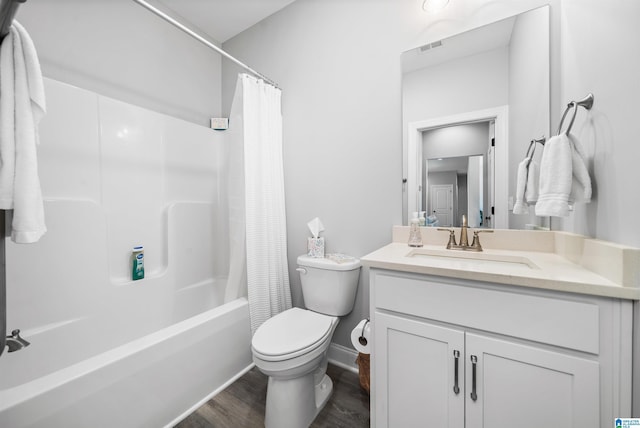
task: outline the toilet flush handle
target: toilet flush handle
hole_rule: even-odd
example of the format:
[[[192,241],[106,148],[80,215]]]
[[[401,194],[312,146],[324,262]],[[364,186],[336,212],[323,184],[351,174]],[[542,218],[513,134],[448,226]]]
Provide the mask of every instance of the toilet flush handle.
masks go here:
[[[301,273],[299,274],[307,274],[307,270],[304,268],[299,267],[295,270]]]

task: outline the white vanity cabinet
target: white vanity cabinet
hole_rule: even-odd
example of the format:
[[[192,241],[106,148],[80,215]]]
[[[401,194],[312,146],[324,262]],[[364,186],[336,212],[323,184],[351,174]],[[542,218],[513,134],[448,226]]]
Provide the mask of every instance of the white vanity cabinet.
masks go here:
[[[589,427],[612,426],[614,417],[631,417],[631,302],[623,300],[581,295],[408,273],[372,268],[370,272],[371,319],[373,324],[372,379],[372,426],[396,428],[425,427],[536,427]]]

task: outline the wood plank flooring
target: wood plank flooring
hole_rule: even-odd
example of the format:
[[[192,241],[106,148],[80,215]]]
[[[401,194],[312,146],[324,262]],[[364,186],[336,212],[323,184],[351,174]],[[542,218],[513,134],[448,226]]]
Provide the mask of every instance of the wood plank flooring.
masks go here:
[[[256,428],[264,426],[265,401],[268,378],[255,367],[179,423],[173,428]],[[370,423],[369,408],[369,396],[360,388],[358,375],[342,368],[329,364],[327,372],[333,382],[334,390],[332,395],[325,407],[312,424],[310,428],[350,428],[369,427]]]

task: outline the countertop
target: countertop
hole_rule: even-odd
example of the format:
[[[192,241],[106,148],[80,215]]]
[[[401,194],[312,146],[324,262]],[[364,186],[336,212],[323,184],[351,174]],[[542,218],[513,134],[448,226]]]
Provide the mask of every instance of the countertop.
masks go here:
[[[409,247],[404,239],[408,232],[406,227],[395,226],[393,242],[361,258],[364,265],[368,267],[494,283],[624,299],[640,300],[640,287],[638,283],[638,267],[640,263],[640,250],[562,232],[548,232],[496,230],[496,235],[488,239],[492,234],[482,235],[484,251],[477,256],[485,259],[506,260],[510,262],[486,260],[479,262],[472,260],[478,253],[464,252],[445,249],[447,237],[429,230],[423,230],[423,240],[437,237],[438,244],[427,244],[419,248]],[[490,244],[499,247],[501,242],[514,242],[513,238],[517,238],[518,245],[505,249],[490,248]],[[412,251],[425,254],[412,257],[408,256]],[[527,245],[527,238],[531,238],[531,245]]]

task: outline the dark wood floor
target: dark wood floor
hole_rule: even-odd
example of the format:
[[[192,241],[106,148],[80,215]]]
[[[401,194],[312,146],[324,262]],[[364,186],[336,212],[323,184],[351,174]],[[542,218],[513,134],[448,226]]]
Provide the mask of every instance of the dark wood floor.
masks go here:
[[[264,419],[265,401],[268,378],[255,367],[254,368],[179,423],[173,428],[251,428],[264,426]],[[342,368],[329,364],[327,371],[333,382],[334,390],[331,398],[310,427],[314,428],[348,428],[369,427],[369,396],[360,388],[358,375]]]

